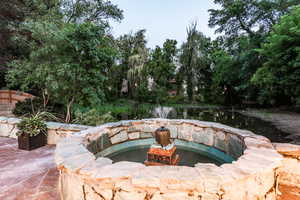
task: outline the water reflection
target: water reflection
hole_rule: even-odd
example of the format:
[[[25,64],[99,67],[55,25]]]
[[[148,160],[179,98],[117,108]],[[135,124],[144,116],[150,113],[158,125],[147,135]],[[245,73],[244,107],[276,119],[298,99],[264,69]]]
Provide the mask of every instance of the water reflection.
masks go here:
[[[257,134],[262,135],[268,138],[273,142],[289,142],[292,140],[285,138],[289,135],[279,130],[274,126],[270,123],[256,118],[243,115],[233,110],[201,108],[181,108],[163,107],[169,109],[158,108],[154,108],[151,110],[139,109],[138,107],[130,113],[125,116],[120,116],[119,120],[132,119],[141,119],[146,118],[161,117],[173,119],[193,119],[205,121],[209,121],[216,122],[228,125],[237,128],[245,129],[250,130]],[[156,113],[161,111],[160,116]]]

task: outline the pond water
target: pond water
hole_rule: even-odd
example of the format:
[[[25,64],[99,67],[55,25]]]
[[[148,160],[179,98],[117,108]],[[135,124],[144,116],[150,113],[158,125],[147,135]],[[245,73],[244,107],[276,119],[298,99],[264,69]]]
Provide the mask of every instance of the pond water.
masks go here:
[[[178,165],[183,166],[189,166],[193,167],[195,164],[200,163],[213,163],[217,165],[220,165],[224,163],[219,161],[218,161],[210,156],[211,157],[208,157],[202,154],[195,152],[187,150],[182,149],[179,147],[177,147],[176,154],[178,154],[180,158]],[[147,151],[149,150],[149,146],[145,146],[143,147],[137,147],[134,149],[127,151],[123,152],[123,151],[118,152],[112,155],[108,155],[107,157],[108,157],[115,162],[123,161],[138,162],[143,163],[146,159]]]
[[[268,138],[273,142],[290,142],[291,140],[287,138],[288,134],[279,130],[275,126],[270,123],[254,117],[245,116],[234,110],[230,110],[213,108],[190,107],[188,108],[178,107],[180,108],[168,107],[157,107],[147,111],[143,110],[142,111],[137,107],[132,113],[125,115],[120,116],[118,120],[135,119],[154,118],[159,117],[173,119],[192,119],[204,121],[208,121],[221,123],[232,127],[244,129],[252,131],[256,134],[264,136]]]

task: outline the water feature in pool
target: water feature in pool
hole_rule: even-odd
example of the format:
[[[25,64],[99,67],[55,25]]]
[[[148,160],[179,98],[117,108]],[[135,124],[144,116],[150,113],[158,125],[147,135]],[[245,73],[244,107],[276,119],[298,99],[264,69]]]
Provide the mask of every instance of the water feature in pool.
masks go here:
[[[218,161],[209,157],[202,155],[199,153],[179,148],[178,147],[175,154],[179,154],[180,158],[179,164],[177,165],[184,166],[189,166],[193,167],[195,164],[200,163],[213,163],[217,165],[220,165],[224,163],[219,161]],[[107,156],[114,162],[125,161],[138,162],[143,163],[146,159],[147,151],[149,150],[149,146],[145,146],[143,147],[136,147],[136,149],[125,151],[118,152],[114,154]]]
[[[270,123],[257,118],[246,116],[234,110],[230,110],[213,108],[191,107],[175,107],[171,109],[173,107],[168,107],[168,110],[173,110],[168,114],[163,111],[163,116],[167,116],[164,118],[175,119],[192,119],[204,121],[209,121],[216,122],[228,125],[237,128],[250,130],[259,135],[262,135],[268,138],[273,142],[290,142],[291,140],[287,138],[288,134],[279,130],[273,125]],[[136,109],[129,114],[125,116],[124,115],[119,117],[118,120],[136,119],[153,118],[157,118],[157,111],[161,110],[165,111],[167,109],[162,109],[154,108],[153,110],[149,110],[149,112],[139,112],[139,108],[137,106]]]
[[[198,163],[213,163],[217,165],[220,165],[224,163],[229,163],[235,160],[232,157],[225,153],[213,147],[208,146],[201,144],[175,139],[174,142],[177,148],[175,153],[180,155],[180,160],[179,165],[189,166],[193,166]],[[142,163],[146,160],[147,152],[151,144],[155,142],[155,138],[150,138],[148,139],[144,139],[129,141],[119,144],[113,145],[100,152],[96,154],[96,157],[106,157],[110,158],[114,162],[125,161],[138,162]]]

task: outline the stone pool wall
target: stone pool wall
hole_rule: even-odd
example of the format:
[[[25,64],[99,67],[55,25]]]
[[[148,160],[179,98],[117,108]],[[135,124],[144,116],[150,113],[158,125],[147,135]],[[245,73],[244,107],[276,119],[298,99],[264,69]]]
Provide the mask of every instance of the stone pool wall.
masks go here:
[[[299,200],[300,198],[300,146],[298,145],[289,144],[283,143],[275,143],[273,144],[277,151],[284,156],[283,163],[282,161],[282,166],[277,170],[278,178],[277,183],[278,181],[278,186],[280,193],[279,195],[282,200],[286,199],[287,200]]]
[[[47,122],[48,132],[47,144],[56,144],[59,140],[68,136],[70,136],[74,133],[77,132],[91,128],[90,126],[86,126],[74,124],[68,124],[52,122]],[[18,130],[17,125],[21,120],[22,119],[16,118],[12,118],[4,117],[0,116],[0,137],[6,137],[17,138],[16,134]]]
[[[282,165],[283,156],[278,153],[267,138],[256,135],[249,131],[232,128],[221,124],[189,120],[147,119],[149,120],[129,121],[107,124],[75,133],[71,137],[63,139],[56,147],[55,160],[60,172],[60,191],[62,200],[161,200],[267,200],[275,200],[278,193],[277,180],[277,171]],[[164,126],[170,129],[172,138],[189,142],[193,142],[216,148],[237,159],[231,163],[224,164],[219,167],[213,164],[204,164],[198,163],[195,167],[175,166],[148,167],[140,163],[124,162],[113,163],[110,159],[103,157],[96,158],[95,154],[114,144],[120,144],[124,142],[152,137],[152,133],[160,126]]]

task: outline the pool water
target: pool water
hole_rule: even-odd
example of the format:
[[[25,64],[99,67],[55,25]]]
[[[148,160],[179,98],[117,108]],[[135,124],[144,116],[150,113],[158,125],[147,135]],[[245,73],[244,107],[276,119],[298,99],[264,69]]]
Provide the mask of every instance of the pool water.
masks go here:
[[[219,166],[220,165],[224,163],[222,162],[217,160],[206,156],[202,154],[193,151],[185,150],[179,147],[177,147],[176,154],[179,154],[180,159],[178,165],[183,166],[189,166],[193,167],[195,164],[200,163],[213,163]],[[135,147],[137,148],[131,150],[118,152],[115,153],[106,157],[110,158],[114,162],[124,161],[137,162],[142,163],[147,159],[146,157],[149,147]]]

